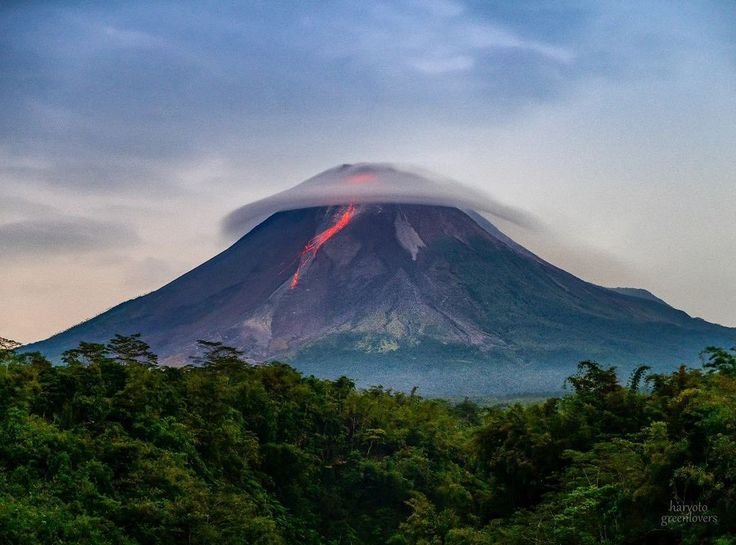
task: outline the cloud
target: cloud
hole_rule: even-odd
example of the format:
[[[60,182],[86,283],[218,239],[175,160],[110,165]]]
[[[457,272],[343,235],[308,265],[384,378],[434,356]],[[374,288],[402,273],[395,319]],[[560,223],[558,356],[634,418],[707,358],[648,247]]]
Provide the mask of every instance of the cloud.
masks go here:
[[[323,27],[326,19],[336,28],[348,31],[323,33],[319,50],[325,58],[343,59],[377,72],[390,81],[396,78],[409,78],[418,74],[435,77],[439,75],[456,76],[459,72],[468,77],[478,65],[507,54],[519,58],[519,53],[538,58],[533,62],[524,64],[529,73],[536,72],[538,63],[571,64],[576,57],[571,48],[543,40],[526,37],[478,12],[468,10],[463,3],[447,1],[422,2],[406,1],[402,2],[378,2],[367,6],[361,5],[360,17],[354,10],[347,9],[328,15],[306,17],[306,30]],[[482,82],[483,78],[481,73],[479,78],[471,78],[476,82]]]
[[[0,227],[3,221],[7,223],[24,219],[29,216],[47,216],[56,214],[56,210],[54,207],[22,197],[16,196],[4,195],[0,201]]]
[[[72,255],[129,246],[139,241],[137,234],[128,226],[118,223],[79,218],[68,217],[63,219],[35,220],[27,220],[8,223],[0,225],[0,257],[6,259],[44,257],[51,255]]]
[[[180,4],[132,1],[121,3],[6,2],[0,10],[0,224],[65,221],[65,214],[118,225],[146,236],[140,244],[121,253],[132,263],[150,255],[191,268],[223,248],[217,238],[217,223],[230,208],[288,188],[288,184],[327,165],[370,160],[416,163],[490,190],[505,202],[516,203],[559,228],[560,239],[610,250],[650,276],[630,273],[625,282],[645,286],[668,297],[686,293],[682,306],[733,323],[736,318],[722,295],[735,268],[726,258],[714,265],[703,256],[727,255],[733,238],[727,214],[717,212],[733,199],[732,175],[735,11],[717,0],[694,3],[495,2],[440,0],[299,3],[259,2],[220,4],[215,11],[209,2]],[[57,259],[53,271],[38,257],[61,254],[50,242],[37,251],[18,249],[24,239],[16,233],[13,252],[25,258],[3,266],[19,292],[27,279],[60,287],[55,327],[86,317],[157,280],[157,264],[144,264],[138,285],[122,261],[94,264],[112,255],[105,243],[81,253],[84,263]],[[586,279],[615,283],[624,273],[583,251],[576,253],[536,233],[527,237],[537,250],[584,274]],[[4,298],[10,325],[25,313],[30,333],[48,316],[49,297],[22,292],[13,306]],[[708,209],[689,225],[690,237],[677,237],[669,227],[692,210]],[[636,208],[659,186],[660,196],[648,212]],[[665,258],[672,253],[699,266],[693,271]],[[62,293],[62,286],[77,282],[79,290]],[[621,194],[640,195],[621,206]]]
[[[166,46],[166,42],[159,37],[149,33],[117,27],[112,25],[99,25],[99,33],[106,39],[102,42],[116,47],[129,48],[144,48],[149,49]]]
[[[333,3],[317,6],[285,8],[274,3],[235,5],[215,11],[191,6],[184,11],[171,4],[127,3],[102,7],[90,5],[53,6],[40,4],[5,10],[0,49],[10,53],[0,57],[0,100],[5,114],[0,117],[0,173],[8,184],[46,186],[71,192],[120,193],[133,189],[145,194],[177,191],[177,184],[165,175],[181,163],[229,149],[274,156],[284,126],[336,125],[361,112],[370,112],[371,121],[396,119],[396,111],[409,122],[425,119],[441,110],[457,118],[514,114],[517,105],[556,94],[560,83],[554,71],[576,59],[569,45],[512,27],[494,14],[471,9],[461,1],[409,1],[369,4]]]
[[[149,256],[132,262],[129,258],[121,256],[121,260],[129,262],[124,275],[123,281],[126,286],[136,290],[150,291],[158,288],[162,285],[176,277],[180,264],[173,264],[170,260]]]
[[[229,214],[223,221],[223,229],[228,236],[240,236],[265,218],[279,211],[329,205],[369,203],[398,203],[448,206],[486,212],[494,216],[527,228],[535,226],[538,222],[525,212],[502,204],[483,192],[415,168],[399,168],[395,165],[362,163],[353,165],[342,165],[323,172],[290,189],[241,207]]]
[[[420,58],[408,61],[409,65],[421,72],[432,75],[443,74],[450,72],[462,72],[472,69],[475,64],[475,60],[471,57],[466,55],[453,55],[455,56],[440,58]]]

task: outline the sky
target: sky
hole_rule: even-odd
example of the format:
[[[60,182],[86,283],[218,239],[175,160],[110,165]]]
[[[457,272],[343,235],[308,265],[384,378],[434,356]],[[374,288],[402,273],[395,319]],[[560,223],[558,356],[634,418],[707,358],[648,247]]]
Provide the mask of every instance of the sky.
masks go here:
[[[135,296],[152,291],[226,248],[234,239],[223,232],[222,221],[233,209],[291,187],[337,164],[371,161],[406,164],[452,178],[536,219],[533,227],[498,222],[502,229],[540,256],[593,283],[644,288],[694,316],[736,327],[736,6],[730,2],[503,2],[436,0],[376,2],[327,2],[3,2],[0,15],[0,336],[26,342],[44,338]]]

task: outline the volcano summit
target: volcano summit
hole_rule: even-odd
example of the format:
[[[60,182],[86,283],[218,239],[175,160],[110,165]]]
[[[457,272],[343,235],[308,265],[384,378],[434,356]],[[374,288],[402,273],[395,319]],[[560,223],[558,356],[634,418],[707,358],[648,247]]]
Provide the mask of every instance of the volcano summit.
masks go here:
[[[334,168],[286,192],[235,211],[226,222],[230,233],[260,222],[225,251],[153,293],[125,302],[90,320],[27,348],[55,358],[81,341],[103,341],[115,334],[141,333],[167,364],[185,364],[196,349],[196,339],[218,340],[241,349],[250,361],[284,360],[309,373],[329,377],[348,375],[363,385],[379,384],[404,390],[418,385],[422,394],[455,396],[557,391],[580,359],[594,359],[626,369],[646,362],[661,371],[691,360],[707,345],[733,345],[736,330],[695,319],[641,290],[614,290],[588,283],[550,264],[509,239],[475,210],[480,210],[522,223],[528,218],[469,191],[388,166],[364,164]]]

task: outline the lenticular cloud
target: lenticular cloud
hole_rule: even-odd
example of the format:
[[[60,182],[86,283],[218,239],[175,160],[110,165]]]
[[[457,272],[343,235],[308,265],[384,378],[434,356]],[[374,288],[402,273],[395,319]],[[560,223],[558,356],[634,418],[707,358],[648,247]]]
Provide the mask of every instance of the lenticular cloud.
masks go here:
[[[525,213],[499,203],[484,193],[468,187],[449,179],[445,179],[414,169],[398,168],[389,164],[360,163],[352,165],[342,165],[323,172],[290,189],[241,207],[230,213],[224,220],[223,230],[230,236],[240,236],[275,212],[320,206],[343,205],[365,203],[396,203],[447,206],[487,213],[521,226],[530,227],[535,222]]]

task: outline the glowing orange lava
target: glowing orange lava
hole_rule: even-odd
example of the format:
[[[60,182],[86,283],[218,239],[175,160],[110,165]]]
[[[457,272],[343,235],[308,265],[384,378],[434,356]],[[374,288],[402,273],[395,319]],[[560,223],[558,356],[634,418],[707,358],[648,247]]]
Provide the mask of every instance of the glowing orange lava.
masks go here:
[[[299,270],[297,270],[293,276],[292,279],[290,286],[291,289],[294,289],[297,285],[299,281]],[[300,266],[301,268],[301,264],[300,262]]]
[[[362,184],[372,182],[376,180],[375,174],[371,173],[357,173],[348,177],[348,182],[355,184]]]
[[[298,285],[301,273],[306,266],[315,258],[318,251],[327,241],[347,226],[356,214],[356,209],[355,205],[351,204],[341,212],[333,225],[318,234],[307,243],[301,253],[299,265],[291,280],[290,288],[293,289]]]

